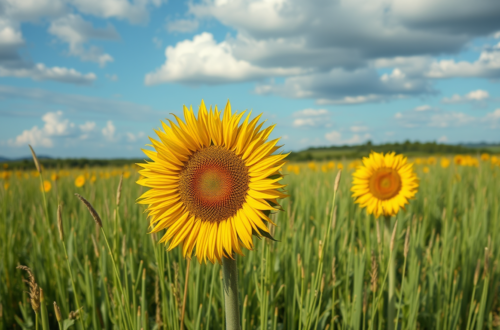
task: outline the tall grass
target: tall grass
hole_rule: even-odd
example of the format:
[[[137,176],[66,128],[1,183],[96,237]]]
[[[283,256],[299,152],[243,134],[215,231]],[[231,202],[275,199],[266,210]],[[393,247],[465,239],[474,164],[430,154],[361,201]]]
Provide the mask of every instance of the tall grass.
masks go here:
[[[180,248],[167,253],[165,247],[156,243],[157,237],[148,234],[148,224],[143,207],[134,203],[142,190],[135,182],[139,175],[134,174],[123,181],[120,204],[115,203],[119,176],[104,177],[76,189],[73,177],[61,177],[47,194],[48,218],[45,214],[39,179],[11,176],[8,190],[0,189],[0,330],[17,328],[30,329],[35,328],[35,315],[27,298],[27,288],[22,279],[26,274],[15,268],[20,264],[31,268],[44,295],[50,329],[59,327],[52,302],[57,302],[62,316],[61,326],[77,329],[179,329],[183,301],[186,301],[184,323],[185,329],[224,329],[224,297],[220,265],[191,263],[187,286],[185,282],[187,261],[181,257]],[[387,303],[389,250],[385,245],[383,219],[375,219],[359,209],[350,197],[351,171],[345,170],[339,188],[335,208],[332,204],[335,169],[324,173],[302,168],[299,174],[290,174],[285,179],[290,197],[281,203],[285,211],[274,215],[278,227],[272,229],[278,242],[254,239],[255,249],[238,258],[242,329],[384,329],[387,325]],[[391,228],[398,222],[394,242],[396,277],[395,282],[397,327],[403,329],[494,329],[500,325],[498,293],[500,274],[498,259],[500,251],[500,168],[481,161],[479,167],[450,166],[446,169],[432,165],[428,174],[417,168],[421,183],[417,196],[404,211],[392,218]],[[96,225],[83,204],[73,194],[83,195],[96,209],[102,220],[102,230]],[[61,219],[64,230],[63,242],[58,235],[57,212],[59,203],[63,205]],[[325,235],[330,225],[332,230],[325,241]],[[110,239],[108,251],[104,234]],[[74,287],[71,282],[70,269],[74,280]],[[116,277],[112,257],[116,263]]]

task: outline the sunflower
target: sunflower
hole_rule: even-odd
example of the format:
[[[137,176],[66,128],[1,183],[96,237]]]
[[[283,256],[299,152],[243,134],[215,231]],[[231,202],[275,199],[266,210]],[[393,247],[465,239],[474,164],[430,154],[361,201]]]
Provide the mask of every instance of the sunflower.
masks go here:
[[[75,186],[78,187],[82,187],[85,183],[85,177],[83,175],[79,175],[75,180]]]
[[[52,186],[50,182],[51,181],[45,180],[43,182],[43,187],[42,187],[44,192],[49,192],[51,190]]]
[[[413,164],[407,162],[406,157],[392,153],[385,154],[373,152],[367,157],[363,158],[363,165],[357,168],[353,176],[352,196],[361,207],[366,207],[369,214],[374,214],[377,218],[381,215],[388,216],[396,215],[400,209],[404,207],[408,200],[414,197],[420,184],[412,168]]]
[[[253,250],[252,235],[271,238],[267,223],[274,224],[269,217],[270,212],[281,208],[276,200],[287,197],[281,189],[285,187],[278,182],[282,177],[281,170],[285,163],[284,159],[288,154],[274,154],[281,147],[276,145],[279,139],[266,141],[275,126],[262,129],[263,123],[259,123],[260,115],[250,121],[250,113],[244,117],[245,113],[232,113],[229,100],[223,113],[216,108],[208,112],[202,100],[197,118],[192,109],[184,106],[184,121],[174,115],[177,124],[168,119],[168,124],[162,122],[163,130],[155,130],[160,140],[150,138],[154,151],[142,150],[153,161],[138,165],[144,168],[138,172],[143,176],[136,183],[151,188],[138,199],[138,203],[148,205],[147,211],[150,219],[151,234],[167,229],[160,242],[169,243],[168,251],[182,244],[182,253],[185,258],[191,258],[194,249],[199,262],[208,260],[221,262],[223,257],[233,258],[233,252],[242,255],[241,247]]]

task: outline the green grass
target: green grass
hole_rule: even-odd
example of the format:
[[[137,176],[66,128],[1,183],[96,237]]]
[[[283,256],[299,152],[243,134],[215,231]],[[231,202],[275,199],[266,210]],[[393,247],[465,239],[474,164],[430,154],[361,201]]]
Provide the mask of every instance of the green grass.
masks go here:
[[[73,329],[178,329],[184,291],[186,263],[177,247],[169,253],[148,234],[148,223],[143,207],[134,203],[143,190],[135,182],[138,177],[135,173],[123,182],[120,207],[115,205],[119,177],[101,178],[80,188],[74,187],[74,170],[69,177],[62,177],[47,195],[48,219],[45,214],[39,179],[11,177],[9,190],[0,189],[0,301],[1,307],[0,330],[17,328],[35,329],[35,315],[28,301],[22,271],[15,269],[18,264],[30,266],[44,294],[50,329],[57,329],[58,325],[52,304],[56,300],[66,324]],[[333,185],[336,171],[315,172],[302,168],[299,175],[289,174],[285,179],[290,197],[281,202],[285,211],[275,214],[275,242],[254,238],[255,249],[238,258],[240,304],[243,329],[385,329],[387,325],[387,303],[389,250],[384,235],[384,221],[368,215],[354,204],[350,196],[351,171],[344,171],[337,196],[335,224],[327,241],[324,234],[332,220]],[[394,252],[396,269],[395,290],[398,325],[403,329],[497,329],[500,322],[498,297],[500,274],[498,263],[500,248],[500,167],[481,162],[479,168],[429,166],[430,173],[422,173],[422,166],[416,168],[422,183],[417,196],[404,211],[391,220],[391,227],[397,221]],[[185,321],[185,329],[222,329],[224,325],[224,305],[220,265],[200,264],[193,258],[189,275]],[[74,195],[75,191],[88,199],[103,219],[102,233],[83,204]],[[63,244],[59,238],[56,212],[59,203],[63,204],[64,241],[68,255],[68,269]],[[82,308],[79,320],[68,320],[69,313],[76,310],[76,299]],[[407,258],[404,253],[406,232],[411,227]],[[108,252],[104,235],[108,238],[112,256]],[[118,277],[115,276],[112,258],[116,261]],[[75,281],[73,290],[69,268]],[[376,264],[376,276],[371,277]]]

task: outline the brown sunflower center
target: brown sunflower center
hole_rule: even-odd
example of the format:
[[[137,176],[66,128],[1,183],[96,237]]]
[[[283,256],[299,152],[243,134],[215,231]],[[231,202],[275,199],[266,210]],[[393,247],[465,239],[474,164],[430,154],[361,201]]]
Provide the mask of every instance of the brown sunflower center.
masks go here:
[[[180,183],[179,187],[181,199],[189,212],[206,221],[218,222],[229,218],[234,215],[242,206],[245,201],[246,194],[248,189],[249,179],[248,170],[242,159],[233,152],[222,147],[211,146],[198,151],[189,158],[180,174]]]
[[[398,194],[401,189],[402,185],[401,178],[399,174],[395,169],[389,168],[380,168],[373,173],[370,179],[369,184],[369,188],[371,193],[377,198],[381,200],[386,200],[392,198]]]

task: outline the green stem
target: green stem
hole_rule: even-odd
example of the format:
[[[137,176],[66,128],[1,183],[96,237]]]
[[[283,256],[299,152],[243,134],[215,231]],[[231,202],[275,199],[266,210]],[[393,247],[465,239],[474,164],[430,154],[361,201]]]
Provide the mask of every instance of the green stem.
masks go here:
[[[407,259],[406,255],[404,259],[402,278],[401,289],[401,290],[399,306],[397,310],[396,320],[395,329],[397,329],[398,328],[399,318],[400,313],[402,304],[403,292],[405,280],[405,274]]]
[[[70,276],[74,297],[76,306],[78,311],[80,311],[81,315],[79,318],[82,329],[85,329],[82,318],[83,318],[83,310],[80,310],[80,307],[77,295],[74,278],[73,277],[71,267],[70,265],[65,242],[64,243],[64,239],[62,242],[66,260],[66,262]]]
[[[225,303],[226,323],[226,330],[240,330],[238,294],[238,283],[237,264],[236,257],[233,259],[223,257],[223,270],[224,292]]]
[[[387,326],[387,330],[394,330],[395,308],[395,273],[395,254],[389,251],[389,262],[388,285],[388,293]],[[390,224],[390,217],[385,217],[385,234],[386,238],[387,248],[390,249],[391,237],[392,232]]]
[[[114,257],[113,258],[112,250],[110,246],[105,232],[103,228],[104,227],[101,227],[101,231],[105,239],[106,244],[111,257],[112,262],[116,280],[117,280],[118,286],[125,301],[125,306],[122,306],[123,310],[125,321],[128,321],[127,329],[129,326],[132,330],[134,328],[134,324],[132,320],[132,318],[130,314],[130,310],[128,306],[130,306],[128,296],[124,290],[122,285]]]
[[[49,222],[48,206],[47,205],[46,196],[44,186],[43,176],[40,172],[39,179],[40,177],[40,185],[42,193],[44,205],[44,210],[46,218],[46,221]]]
[[[38,330],[39,328],[39,323],[38,312],[35,312],[35,320],[36,318],[35,325],[35,329]]]

